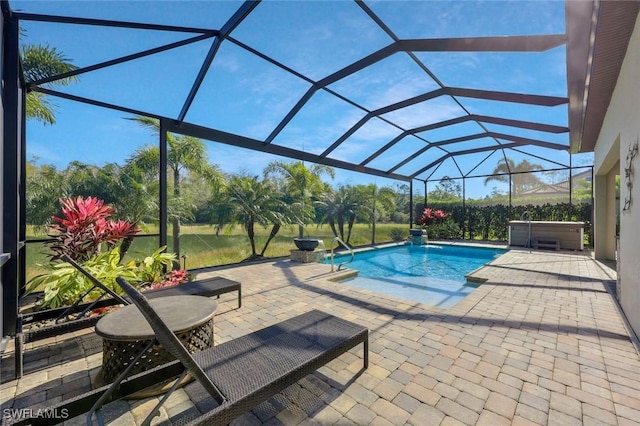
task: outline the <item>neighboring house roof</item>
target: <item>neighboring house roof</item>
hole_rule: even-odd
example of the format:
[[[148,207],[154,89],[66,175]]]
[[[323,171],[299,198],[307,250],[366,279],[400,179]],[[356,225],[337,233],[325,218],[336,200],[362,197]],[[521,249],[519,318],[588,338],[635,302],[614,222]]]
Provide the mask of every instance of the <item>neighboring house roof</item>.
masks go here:
[[[570,190],[570,180],[566,180],[558,183],[552,184],[543,183],[534,188],[520,192],[519,195],[523,196],[527,195],[538,196],[544,196],[568,194]],[[571,184],[574,189],[578,186],[582,186],[580,181],[585,180],[590,183],[592,175],[591,170],[587,170],[571,176]]]
[[[565,184],[544,184],[532,189],[520,192],[519,195],[544,195],[561,194],[565,194],[569,192],[568,184],[564,185]]]

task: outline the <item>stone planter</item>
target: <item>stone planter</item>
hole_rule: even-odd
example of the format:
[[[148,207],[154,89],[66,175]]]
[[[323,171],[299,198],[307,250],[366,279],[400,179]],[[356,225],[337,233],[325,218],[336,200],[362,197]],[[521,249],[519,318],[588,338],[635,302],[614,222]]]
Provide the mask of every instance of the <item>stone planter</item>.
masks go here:
[[[313,251],[318,246],[319,242],[320,241],[316,238],[294,238],[294,242],[296,246],[299,250],[306,251]]]

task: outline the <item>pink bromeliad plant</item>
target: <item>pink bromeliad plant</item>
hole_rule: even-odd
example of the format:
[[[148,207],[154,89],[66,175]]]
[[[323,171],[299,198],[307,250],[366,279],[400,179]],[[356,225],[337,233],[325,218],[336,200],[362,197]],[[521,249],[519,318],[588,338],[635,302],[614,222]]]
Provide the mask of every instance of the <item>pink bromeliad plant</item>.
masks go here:
[[[137,233],[141,229],[134,223],[123,220],[112,220],[108,218],[116,211],[111,206],[105,205],[103,200],[92,197],[84,198],[80,196],[76,198],[60,199],[62,217],[52,216],[53,225],[51,227],[53,240],[47,244],[53,253],[52,260],[57,260],[61,255],[65,254],[78,261],[86,261],[99,253],[103,243],[110,250],[121,240]]]
[[[430,208],[425,208],[422,215],[417,222],[417,224],[426,227],[433,224],[438,224],[443,222],[449,215],[443,211],[439,209],[435,210]]]
[[[46,243],[52,251],[51,260],[48,265],[41,265],[52,272],[33,277],[27,284],[27,293],[39,290],[44,291],[44,297],[39,306],[43,308],[54,308],[71,304],[81,298],[87,301],[103,296],[100,290],[89,291],[93,284],[68,262],[57,262],[62,255],[67,255],[80,263],[92,275],[116,292],[122,293],[116,282],[116,277],[121,276],[145,290],[160,288],[181,284],[192,279],[186,270],[165,271],[173,267],[176,255],[165,251],[167,247],[161,247],[141,260],[135,259],[123,262],[123,257],[134,235],[141,230],[136,224],[125,220],[113,220],[109,218],[115,211],[111,206],[105,205],[103,200],[92,197],[61,198],[61,215],[52,217],[51,236],[52,240]],[[114,308],[114,306],[94,311],[91,315],[101,315]]]

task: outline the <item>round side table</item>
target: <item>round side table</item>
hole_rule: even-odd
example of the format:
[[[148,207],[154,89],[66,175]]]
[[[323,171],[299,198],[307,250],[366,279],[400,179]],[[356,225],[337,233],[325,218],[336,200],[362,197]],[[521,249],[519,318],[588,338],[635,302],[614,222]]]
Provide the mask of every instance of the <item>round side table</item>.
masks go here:
[[[102,378],[106,384],[113,382],[117,377],[155,337],[153,330],[136,306],[132,304],[111,312],[99,320],[95,327],[96,333],[103,338]],[[209,298],[198,296],[170,296],[149,300],[150,304],[171,330],[177,335],[189,352],[196,352],[211,347],[213,343],[214,315],[218,304]],[[156,344],[152,346],[131,370],[130,376],[174,360],[176,359],[160,345]]]

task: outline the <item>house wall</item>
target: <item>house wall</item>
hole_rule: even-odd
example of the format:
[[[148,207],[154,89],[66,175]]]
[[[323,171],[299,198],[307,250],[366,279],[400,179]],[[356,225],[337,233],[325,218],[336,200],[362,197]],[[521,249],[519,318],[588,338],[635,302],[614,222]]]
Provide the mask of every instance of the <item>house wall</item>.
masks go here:
[[[598,191],[603,185],[610,186],[603,182],[604,177],[614,172],[621,176],[620,202],[624,203],[625,198],[630,194],[625,184],[624,171],[629,147],[636,143],[640,143],[640,73],[640,14],[637,20],[608,110],[594,150],[594,169],[596,176],[596,203],[607,202]],[[629,211],[620,213],[620,250],[618,254],[620,290],[619,299],[622,307],[634,331],[640,335],[640,276],[640,263],[637,258],[640,251],[640,155],[637,155],[632,165],[634,173],[631,179],[633,185],[630,192],[632,203]],[[617,171],[613,170],[616,163],[618,163]],[[597,230],[596,235],[601,235]]]
[[[594,176],[594,191],[595,195],[594,200],[594,252],[596,259],[603,260],[616,260],[616,203],[615,178],[619,173],[619,162],[617,162],[605,173],[601,170],[601,174]],[[617,149],[614,154],[619,155]]]

